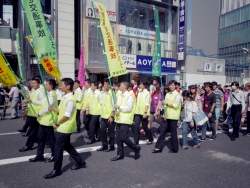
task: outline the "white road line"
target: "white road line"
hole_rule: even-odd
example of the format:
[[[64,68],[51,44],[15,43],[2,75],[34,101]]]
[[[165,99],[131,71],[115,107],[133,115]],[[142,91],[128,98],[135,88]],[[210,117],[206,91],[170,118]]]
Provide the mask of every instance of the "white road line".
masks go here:
[[[7,135],[20,134],[20,132],[14,132],[10,133],[0,133],[0,136]]]
[[[4,159],[0,160],[0,166],[3,165],[13,164],[15,163],[28,162],[29,159],[35,157],[35,155],[29,155],[31,156],[18,157],[14,158]],[[81,153],[91,152],[95,151],[101,146],[92,146],[94,147],[82,148],[77,149],[78,152]],[[50,157],[51,155],[51,153],[45,153],[44,156],[46,158]],[[139,144],[142,145],[147,143],[147,141],[140,141]],[[65,151],[63,155],[65,156],[70,155],[66,152]],[[206,135],[211,135],[211,132],[206,132]],[[178,135],[178,139],[181,139],[182,137],[182,135]],[[196,134],[199,136],[200,136],[203,134],[201,133]],[[154,143],[158,142],[157,141],[157,139],[154,139]],[[232,132],[232,130],[231,128],[229,132]],[[7,134],[13,134],[11,133],[4,133]],[[166,137],[166,140],[168,140],[168,137]],[[117,148],[117,145],[114,146]]]

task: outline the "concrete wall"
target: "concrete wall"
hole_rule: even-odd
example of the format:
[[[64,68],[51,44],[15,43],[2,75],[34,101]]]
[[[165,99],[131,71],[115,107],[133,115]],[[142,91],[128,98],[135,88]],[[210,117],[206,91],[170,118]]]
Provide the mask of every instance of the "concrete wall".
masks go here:
[[[75,47],[74,40],[74,1],[72,0],[58,0],[58,47],[59,67],[62,74],[62,77],[69,77],[73,79],[75,78],[75,59],[74,52],[75,54],[74,47]]]

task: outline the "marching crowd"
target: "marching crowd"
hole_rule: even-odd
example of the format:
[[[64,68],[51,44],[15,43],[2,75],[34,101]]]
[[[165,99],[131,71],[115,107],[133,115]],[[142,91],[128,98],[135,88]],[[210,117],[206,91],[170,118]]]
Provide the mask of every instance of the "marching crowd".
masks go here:
[[[23,119],[25,120],[25,125],[19,132],[27,133],[28,138],[24,147],[19,150],[21,152],[31,150],[35,142],[38,142],[37,155],[28,161],[33,162],[39,161],[50,162],[54,162],[54,168],[52,172],[43,177],[47,179],[61,175],[61,171],[63,156],[63,151],[66,150],[77,163],[70,169],[75,170],[86,167],[86,163],[70,143],[70,137],[72,133],[80,134],[82,122],[87,130],[88,145],[101,141],[102,145],[97,151],[109,152],[115,150],[115,137],[117,146],[117,156],[111,159],[111,161],[116,161],[124,158],[124,143],[135,153],[134,160],[139,159],[141,147],[139,145],[140,135],[143,134],[147,137],[147,145],[152,145],[154,141],[151,128],[154,121],[159,122],[157,140],[151,153],[159,153],[163,151],[166,133],[169,132],[171,143],[171,147],[170,153],[177,153],[179,149],[179,145],[177,131],[178,125],[182,127],[182,145],[181,150],[185,150],[189,148],[188,135],[191,134],[193,139],[193,149],[199,149],[201,146],[200,142],[205,142],[208,127],[211,128],[212,134],[209,140],[216,140],[219,129],[219,120],[222,115],[224,119],[224,130],[228,132],[232,123],[233,131],[231,137],[232,142],[239,137],[239,132],[246,118],[247,118],[247,130],[242,136],[250,136],[250,108],[249,104],[250,88],[250,83],[245,84],[244,88],[240,87],[238,82],[233,82],[223,88],[215,82],[205,82],[203,86],[194,84],[189,86],[187,91],[180,87],[180,83],[173,80],[161,87],[157,78],[152,78],[152,82],[150,86],[146,81],[140,81],[132,80],[131,83],[125,82],[115,83],[111,86],[109,80],[104,80],[104,82],[93,82],[89,79],[85,81],[85,85],[82,89],[78,80],[74,81],[70,78],[61,79],[61,83],[58,87],[54,79],[46,79],[44,87],[40,78],[35,76],[30,82],[30,90],[25,86],[25,94],[29,97],[22,100],[22,105],[26,104],[27,108],[24,111]],[[17,106],[19,99],[20,88],[13,86],[7,91],[1,87],[1,95],[12,97],[12,113],[11,118],[17,118],[19,115]],[[44,159],[44,149],[48,144],[51,149],[51,158]],[[130,139],[129,134],[130,128],[133,133],[133,140]],[[202,134],[199,139],[196,132],[200,129]],[[81,120],[81,114],[83,114],[83,122]]]

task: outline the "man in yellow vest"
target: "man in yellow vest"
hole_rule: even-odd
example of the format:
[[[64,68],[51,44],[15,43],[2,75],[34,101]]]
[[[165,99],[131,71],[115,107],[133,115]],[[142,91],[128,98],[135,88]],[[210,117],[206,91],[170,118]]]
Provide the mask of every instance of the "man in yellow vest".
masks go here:
[[[181,108],[181,97],[177,90],[176,91],[177,86],[177,82],[173,80],[169,82],[169,86],[170,92],[167,93],[165,97],[165,101],[161,102],[163,103],[161,104],[166,106],[165,111],[166,117],[167,118],[163,120],[161,124],[160,135],[155,146],[155,149],[151,152],[154,153],[158,153],[162,152],[164,145],[165,137],[166,131],[167,133],[168,126],[170,126],[171,136],[171,143],[172,149],[168,152],[173,153],[177,153],[179,149],[178,139],[177,130],[177,123],[180,118]]]
[[[120,86],[120,90],[122,91],[122,95],[120,95],[117,99],[117,104],[114,105],[115,109],[119,110],[115,118],[115,122],[117,123],[116,130],[116,138],[118,147],[117,152],[117,156],[111,159],[111,161],[115,161],[119,160],[124,159],[124,150],[123,143],[124,143],[134,151],[135,153],[134,159],[136,160],[140,157],[140,153],[141,147],[134,144],[129,138],[129,129],[133,122],[134,114],[133,110],[134,98],[127,90],[129,85],[128,82],[122,82]]]
[[[114,131],[115,127],[114,120],[114,102],[113,100],[109,82],[109,80],[105,80],[104,83],[104,87],[105,91],[103,94],[101,106],[101,125],[100,130],[101,134],[102,146],[96,151],[100,151],[109,152],[114,150]],[[108,129],[109,137],[109,143],[107,140],[107,134],[106,130]]]
[[[35,78],[33,78],[32,81],[32,86],[34,90],[31,92],[30,96],[31,97],[22,101],[25,103],[31,103],[28,105],[28,109],[27,114],[24,115],[24,120],[28,115],[30,119],[29,122],[29,129],[27,134],[28,136],[28,138],[25,146],[18,151],[20,152],[24,152],[32,149],[33,146],[38,134],[39,124],[36,117],[35,116],[36,113],[39,112],[42,106],[43,100],[45,97],[45,95],[43,91],[40,86],[41,83],[39,79]],[[32,108],[31,106],[32,104]]]
[[[82,111],[82,113],[86,113],[86,115],[89,115],[90,113],[91,121],[90,119],[89,130],[88,134],[89,136],[89,142],[88,140],[87,144],[92,144],[96,142],[101,140],[100,137],[100,125],[99,118],[100,120],[101,110],[102,94],[98,88],[98,83],[96,82],[92,82],[91,85],[92,92],[88,103],[84,108]]]
[[[74,102],[73,89],[74,81],[70,78],[63,78],[62,81],[61,90],[66,93],[65,94],[65,95],[61,100],[59,107],[57,108],[50,106],[49,109],[57,113],[58,113],[58,120],[54,125],[53,123],[53,127],[57,129],[57,135],[54,154],[54,170],[50,173],[44,176],[45,179],[49,179],[61,175],[61,170],[63,159],[63,152],[65,149],[76,162],[76,166],[75,164],[71,169],[72,170],[76,170],[81,168],[86,167],[86,163],[81,157],[74,147],[71,145],[70,141],[70,137],[73,132],[75,132],[76,128],[76,120],[75,122],[76,114],[76,103]]]
[[[140,123],[142,123],[142,127],[145,133],[148,140],[147,145],[149,145],[153,143],[153,137],[151,132],[149,128],[148,127],[148,119],[151,102],[151,98],[150,93],[147,89],[148,85],[149,84],[145,81],[141,81],[139,85],[140,89],[141,89],[139,93],[138,94],[134,120],[135,124],[134,129],[134,141],[136,145],[139,145],[140,129]]]
[[[53,159],[54,153],[55,143],[56,141],[53,126],[55,120],[56,123],[57,119],[57,114],[54,112],[52,112],[53,118],[53,120],[48,108],[49,106],[49,104],[54,107],[57,108],[58,106],[57,96],[55,92],[56,82],[55,80],[51,79],[50,79],[46,81],[46,89],[48,93],[49,103],[48,105],[48,103],[46,98],[43,99],[43,103],[41,109],[35,116],[40,124],[39,126],[38,135],[38,144],[37,153],[35,157],[28,160],[31,162],[43,161],[46,163],[54,161],[54,157]],[[51,157],[44,160],[44,155],[43,157],[46,140],[50,145],[51,151],[52,153]]]
[[[91,83],[92,83],[90,79],[87,79],[85,83],[85,87],[82,89],[84,89],[83,93],[84,93],[83,105],[82,106],[83,108],[86,107],[90,99],[90,97],[93,91],[92,91],[91,87]],[[83,123],[87,132],[86,137],[89,138],[88,131],[89,133],[89,125],[91,118],[90,114],[87,115],[85,112],[83,115]]]
[[[76,133],[80,133],[81,123],[81,121],[80,116],[83,103],[83,94],[81,89],[80,88],[80,81],[76,80],[74,83],[74,99],[76,103],[77,112],[76,114],[76,118],[77,128]]]

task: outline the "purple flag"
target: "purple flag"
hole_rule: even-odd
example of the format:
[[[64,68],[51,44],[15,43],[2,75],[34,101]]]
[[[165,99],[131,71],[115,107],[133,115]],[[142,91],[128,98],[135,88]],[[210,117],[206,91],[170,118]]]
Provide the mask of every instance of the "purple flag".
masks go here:
[[[80,59],[78,71],[78,79],[80,82],[80,86],[84,86],[85,84],[85,77],[84,62],[84,46],[81,46],[80,57]]]

